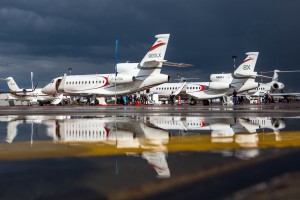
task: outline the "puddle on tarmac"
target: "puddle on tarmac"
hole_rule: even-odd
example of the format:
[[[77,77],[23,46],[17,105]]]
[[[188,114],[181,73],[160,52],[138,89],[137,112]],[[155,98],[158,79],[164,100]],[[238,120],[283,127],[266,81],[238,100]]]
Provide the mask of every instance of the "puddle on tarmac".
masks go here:
[[[45,188],[64,184],[65,189],[72,191],[84,188],[94,191],[100,191],[101,194],[158,180],[167,179],[224,164],[249,160],[289,148],[298,148],[300,144],[300,135],[299,128],[300,118],[294,117],[273,118],[269,117],[251,117],[235,118],[230,116],[226,117],[188,116],[163,116],[159,115],[145,116],[136,116],[131,116],[1,116],[0,121],[0,165],[1,177],[9,183],[30,184],[29,188],[37,186],[33,183],[40,182],[40,192],[47,192]],[[22,173],[27,173],[25,177],[18,179]],[[8,186],[3,186],[7,193],[9,193]],[[57,193],[58,188],[51,192]]]

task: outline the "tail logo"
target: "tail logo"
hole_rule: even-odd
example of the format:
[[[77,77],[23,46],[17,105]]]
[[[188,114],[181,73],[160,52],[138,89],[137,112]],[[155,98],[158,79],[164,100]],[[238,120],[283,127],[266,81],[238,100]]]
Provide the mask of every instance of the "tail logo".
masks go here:
[[[243,70],[251,70],[250,67],[250,65],[244,65],[243,68]]]
[[[156,44],[155,44],[148,50],[151,51],[161,46],[167,44],[163,42],[161,42]]]
[[[244,60],[242,63],[242,64],[251,60],[253,60],[253,58],[249,57],[249,58]]]

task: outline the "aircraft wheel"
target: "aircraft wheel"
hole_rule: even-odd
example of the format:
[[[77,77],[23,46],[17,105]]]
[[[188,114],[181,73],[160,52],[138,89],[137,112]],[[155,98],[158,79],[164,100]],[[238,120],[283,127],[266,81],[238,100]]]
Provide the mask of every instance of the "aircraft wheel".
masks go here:
[[[190,101],[190,105],[196,105],[197,101],[195,99],[191,99]]]
[[[207,100],[203,100],[203,105],[209,105],[209,101]]]

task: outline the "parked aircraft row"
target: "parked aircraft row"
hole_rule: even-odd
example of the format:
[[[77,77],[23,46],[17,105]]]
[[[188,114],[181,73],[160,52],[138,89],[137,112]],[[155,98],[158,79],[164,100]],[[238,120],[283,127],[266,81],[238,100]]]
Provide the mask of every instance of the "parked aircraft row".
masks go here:
[[[191,104],[195,104],[199,100],[203,100],[203,104],[208,105],[210,99],[231,96],[234,91],[241,95],[261,96],[261,91],[281,90],[284,88],[284,84],[278,81],[277,71],[275,69],[273,80],[269,83],[260,83],[254,80],[259,76],[254,70],[258,58],[259,52],[250,52],[246,53],[247,56],[239,66],[233,73],[211,74],[210,78],[210,82],[191,82],[167,83],[170,79],[169,75],[161,73],[162,66],[166,65],[183,67],[191,65],[186,64],[167,62],[164,58],[169,40],[170,34],[161,34],[155,36],[156,40],[144,57],[139,63],[116,63],[116,72],[108,74],[72,75],[66,75],[54,78],[49,84],[42,88],[20,89],[11,76],[7,78],[7,83],[10,89],[11,96],[22,101],[37,102],[41,103],[46,102],[50,102],[53,104],[59,104],[65,96],[83,96],[91,98],[93,103],[97,97],[104,97],[117,96],[131,94],[141,91],[147,90],[151,93],[157,93],[160,98],[167,98],[171,95],[183,95],[190,99]]]
[[[257,72],[254,72],[255,67],[259,52],[250,52],[246,53],[247,57],[233,73],[212,74],[210,77],[211,82],[189,82],[169,83],[165,83],[161,85],[151,88],[149,92],[156,93],[162,97],[169,97],[171,94],[176,95],[185,95],[189,96],[192,100],[192,104],[196,104],[196,100],[204,100],[203,103],[205,104],[209,104],[209,99],[217,98],[225,96],[231,95],[235,89],[237,93],[244,92],[258,87],[259,83],[254,81],[257,76]]]

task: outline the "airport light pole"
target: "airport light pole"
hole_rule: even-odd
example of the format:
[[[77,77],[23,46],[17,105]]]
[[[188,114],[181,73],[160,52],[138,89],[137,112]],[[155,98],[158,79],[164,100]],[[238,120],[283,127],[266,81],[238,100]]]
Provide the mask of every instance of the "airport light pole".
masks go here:
[[[118,57],[118,39],[116,39],[116,45],[115,49],[116,47],[115,52],[115,105],[117,105],[116,89],[116,80],[118,72],[117,71]]]
[[[234,62],[234,70],[236,66],[235,63],[237,56],[233,55],[232,58]]]

